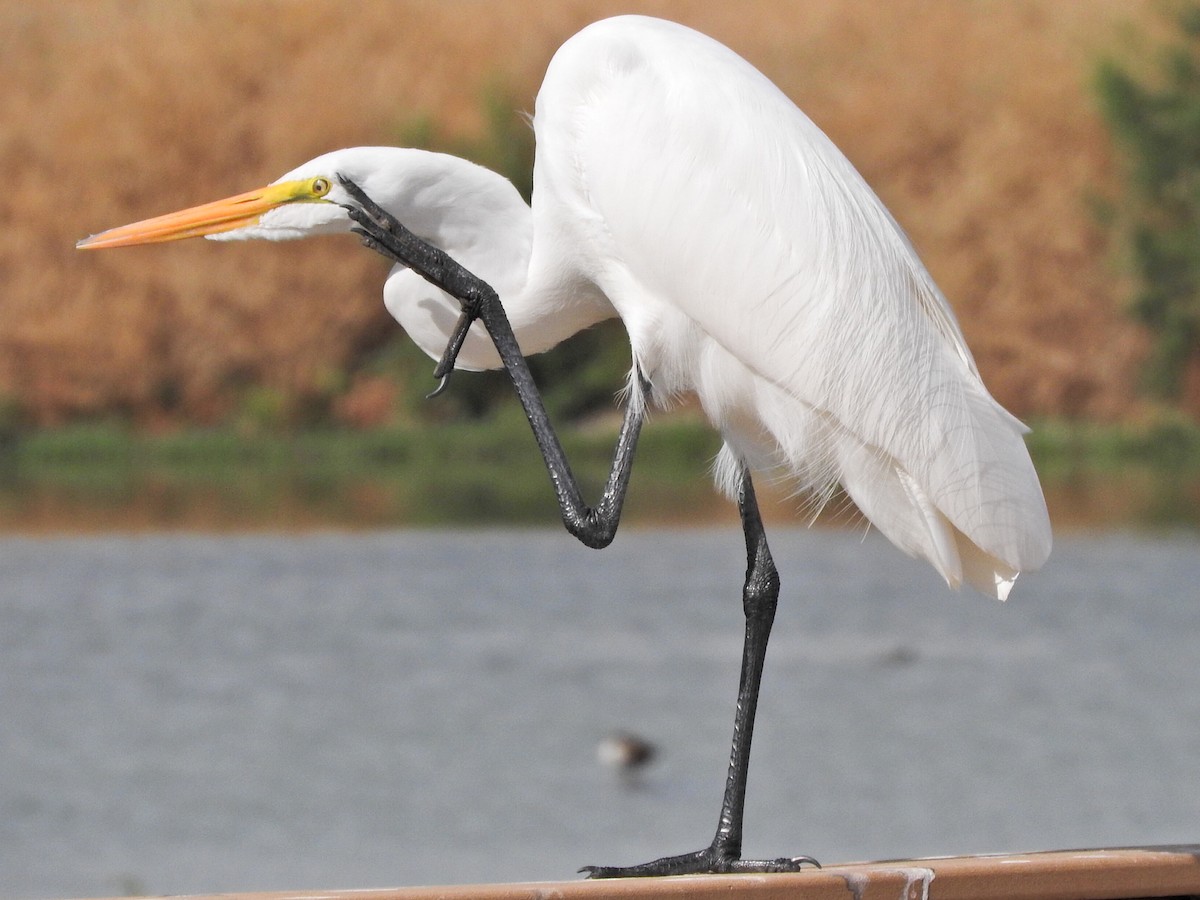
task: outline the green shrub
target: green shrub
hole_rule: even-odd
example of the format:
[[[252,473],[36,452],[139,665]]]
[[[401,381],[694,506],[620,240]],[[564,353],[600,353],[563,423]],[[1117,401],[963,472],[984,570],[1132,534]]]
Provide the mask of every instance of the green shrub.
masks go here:
[[[1104,115],[1127,159],[1128,181],[1125,196],[1111,221],[1122,230],[1138,288],[1130,310],[1156,337],[1145,375],[1145,386],[1155,395],[1168,399],[1178,397],[1185,370],[1200,348],[1200,5],[1190,2],[1176,8],[1177,39],[1160,51],[1154,73],[1139,73],[1135,67],[1109,59],[1100,64],[1095,82]]]

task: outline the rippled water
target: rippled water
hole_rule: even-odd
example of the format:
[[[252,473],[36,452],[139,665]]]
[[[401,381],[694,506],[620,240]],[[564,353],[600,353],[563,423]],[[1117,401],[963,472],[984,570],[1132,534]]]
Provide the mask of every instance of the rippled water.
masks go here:
[[[427,883],[569,878],[582,863],[629,863],[698,847],[712,836],[723,779],[740,649],[741,537],[736,531],[629,531],[602,554],[585,550],[560,531],[396,532],[294,536],[159,536],[0,539],[0,896],[24,897],[380,886]],[[813,854],[827,863],[869,858],[1200,840],[1200,544],[1194,535],[1062,537],[1046,571],[1024,577],[1008,604],[950,593],[927,567],[907,560],[878,537],[831,531],[774,530],[773,543],[785,588],[768,661],[747,810],[746,850],[753,855]],[[618,726],[658,743],[662,756],[637,787],[623,784],[595,762],[596,743]]]

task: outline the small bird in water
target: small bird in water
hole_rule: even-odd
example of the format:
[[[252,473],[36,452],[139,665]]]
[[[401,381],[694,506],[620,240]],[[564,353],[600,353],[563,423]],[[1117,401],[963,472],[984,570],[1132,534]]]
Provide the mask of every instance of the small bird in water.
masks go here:
[[[638,775],[657,755],[658,751],[655,745],[637,735],[623,731],[614,731],[605,737],[597,746],[597,758],[602,765],[614,771],[628,784],[634,783]]]

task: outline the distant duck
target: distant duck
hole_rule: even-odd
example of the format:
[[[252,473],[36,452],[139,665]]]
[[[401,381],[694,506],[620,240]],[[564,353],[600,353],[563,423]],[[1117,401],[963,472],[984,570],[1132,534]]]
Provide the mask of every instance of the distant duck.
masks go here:
[[[631,779],[657,755],[657,749],[654,744],[641,737],[625,731],[614,731],[605,737],[597,746],[597,757],[601,764],[611,769],[627,779]]]

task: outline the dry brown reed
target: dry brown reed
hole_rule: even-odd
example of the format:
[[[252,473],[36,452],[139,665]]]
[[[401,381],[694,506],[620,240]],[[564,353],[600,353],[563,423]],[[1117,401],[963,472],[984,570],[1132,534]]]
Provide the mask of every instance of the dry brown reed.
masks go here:
[[[1121,312],[1124,286],[1086,201],[1091,193],[1111,190],[1114,163],[1088,84],[1096,54],[1117,44],[1123,22],[1153,19],[1153,5],[1126,0],[899,0],[676,2],[279,2],[105,0],[58,5],[0,0],[0,173],[0,322],[0,397],[42,424],[120,412],[146,425],[223,419],[244,385],[262,383],[290,399],[314,391],[392,328],[378,294],[384,265],[345,238],[275,246],[192,243],[91,254],[76,253],[73,241],[92,231],[255,187],[325,149],[394,140],[400,122],[430,111],[453,133],[478,129],[480,85],[499,78],[531,107],[547,59],[560,42],[589,20],[626,10],[674,17],[722,39],[765,70],[842,146],[897,214],[957,309],[986,379],[999,399],[1019,414],[1123,419],[1137,415],[1136,370],[1144,339]]]

